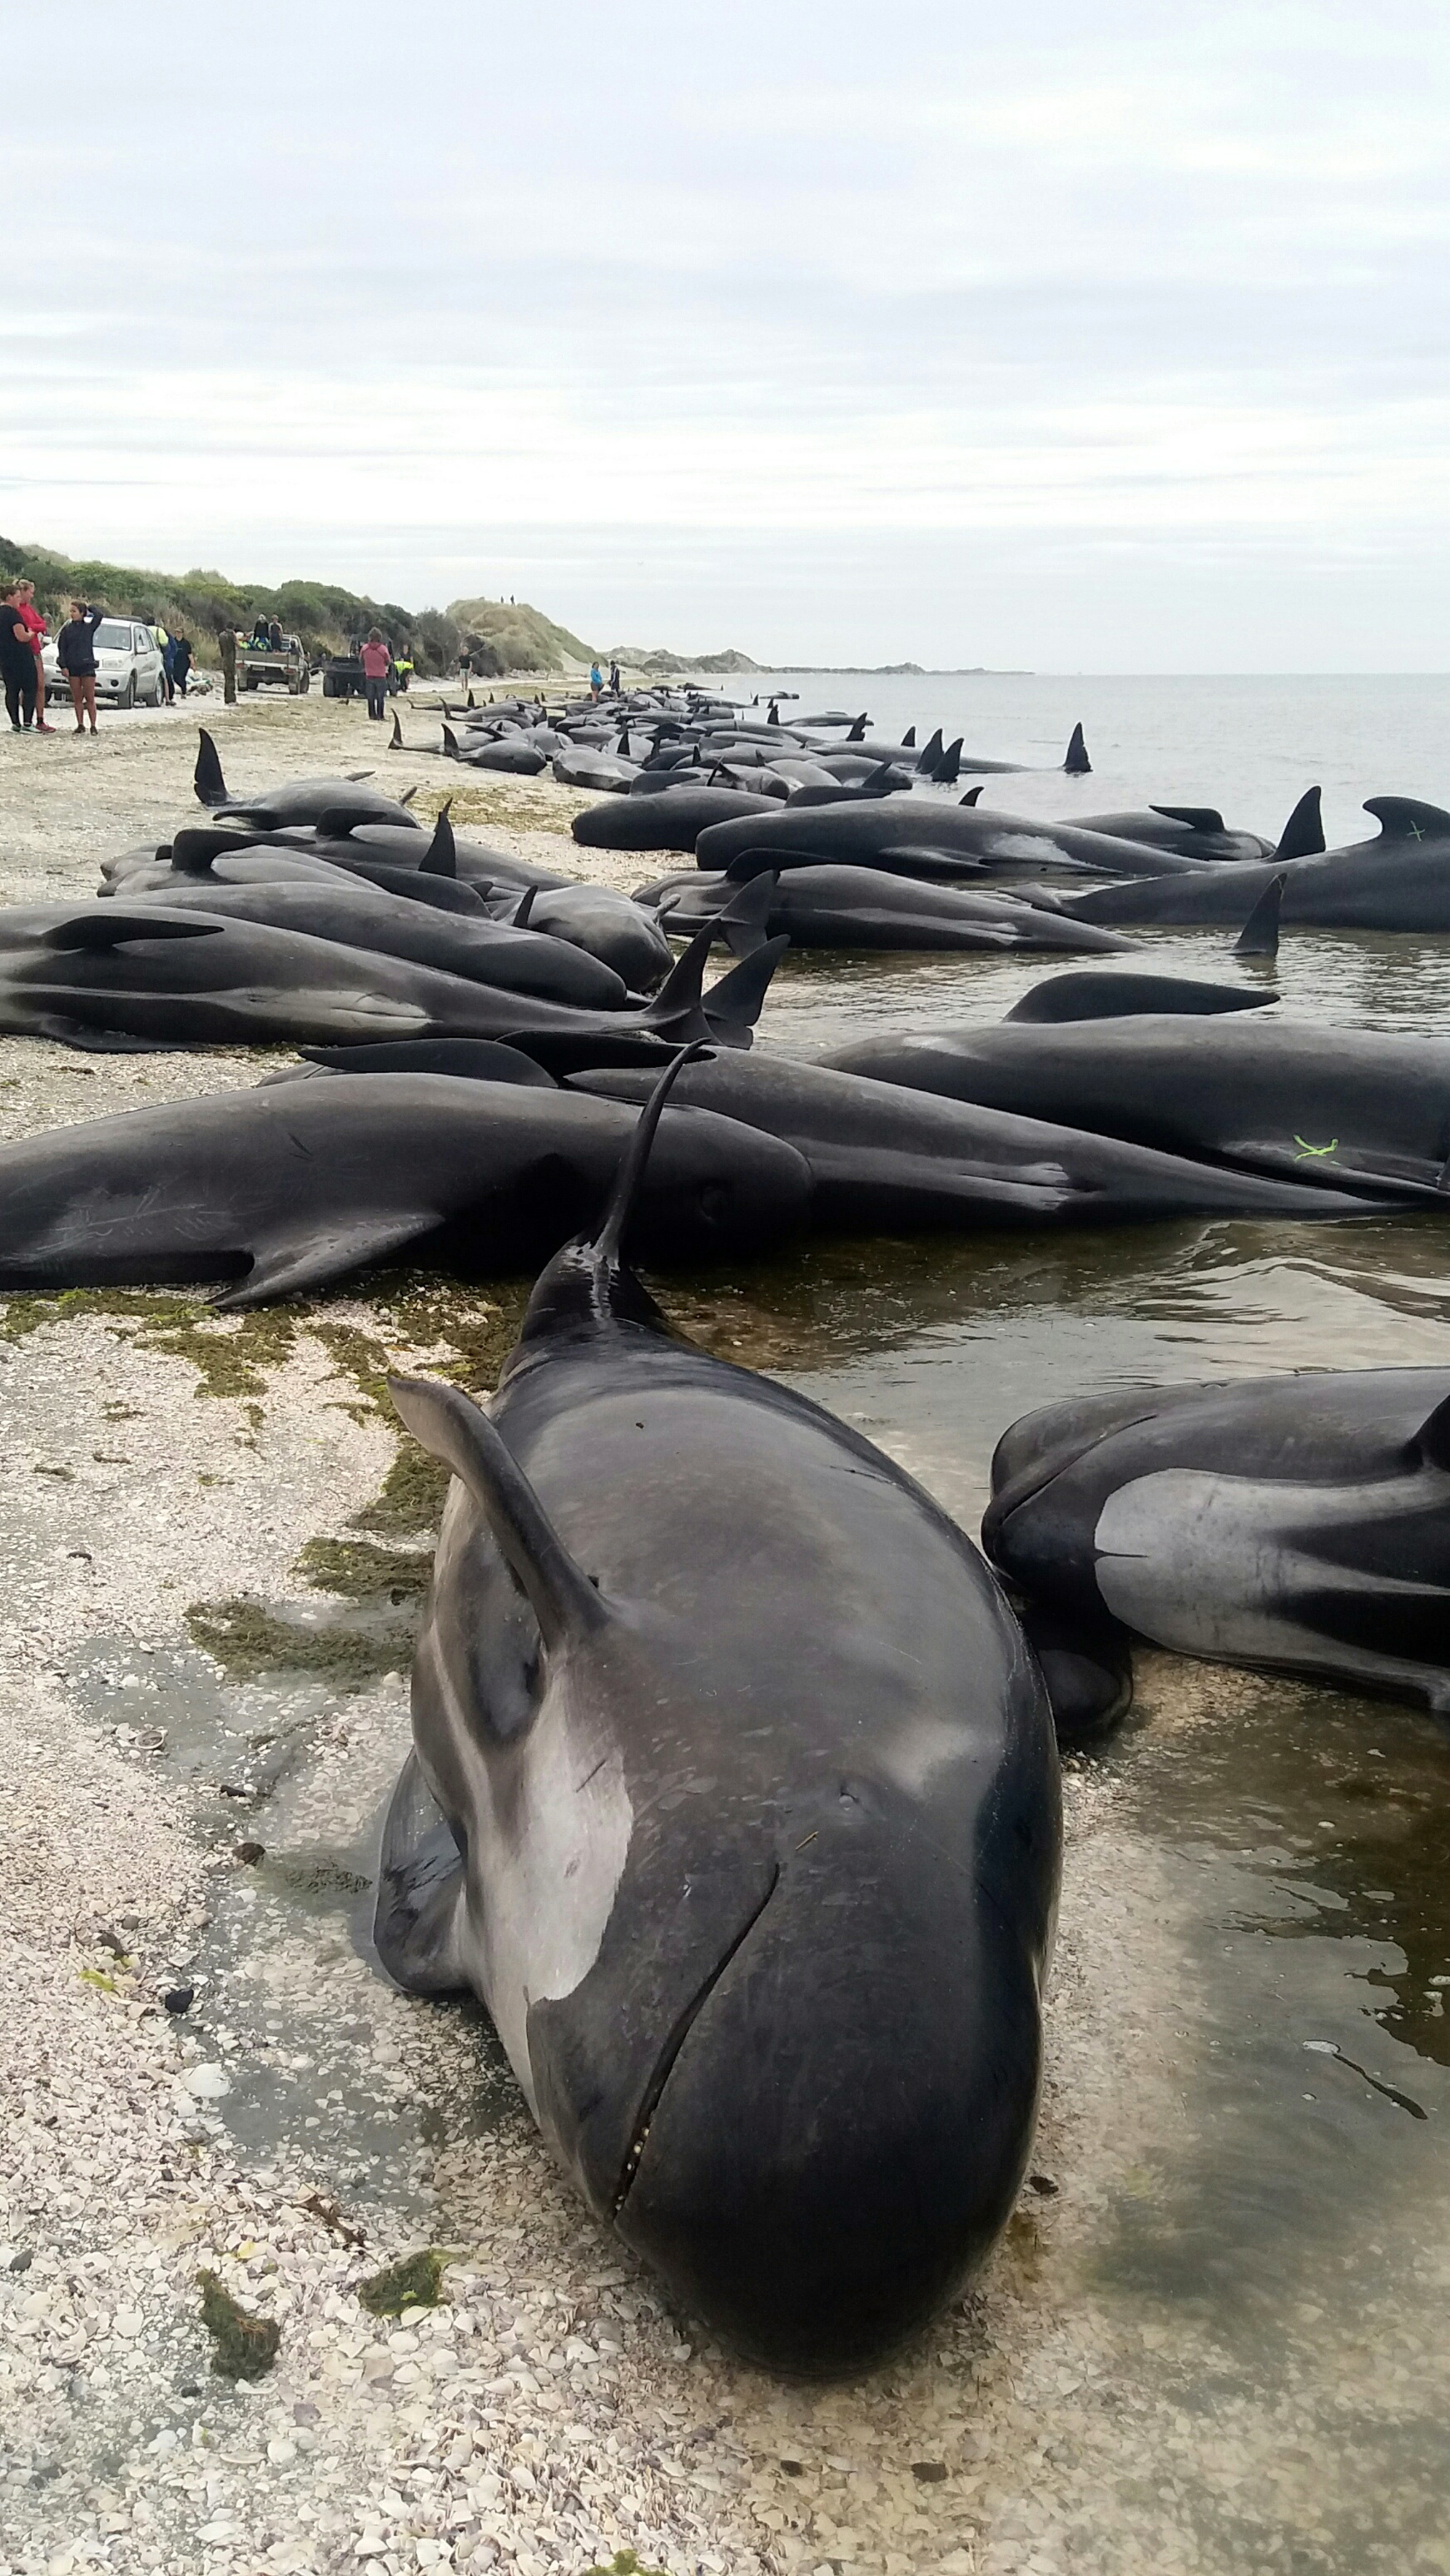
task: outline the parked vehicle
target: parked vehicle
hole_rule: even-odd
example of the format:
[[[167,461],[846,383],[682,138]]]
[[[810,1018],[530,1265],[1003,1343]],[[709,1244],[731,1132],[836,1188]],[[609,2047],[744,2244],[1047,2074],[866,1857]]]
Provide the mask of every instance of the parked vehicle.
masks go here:
[[[142,702],[160,708],[165,702],[165,684],[161,650],[153,630],[133,619],[107,616],[95,630],[96,702],[128,708]],[[42,660],[47,700],[68,697],[68,682],[58,666],[54,642],[45,643]]]
[[[328,657],[322,668],[322,692],[325,697],[347,698],[365,695],[366,683],[360,660],[356,656],[334,655]]]
[[[305,652],[297,636],[285,636],[279,648],[245,641],[238,644],[236,673],[239,689],[253,692],[261,685],[283,686],[291,695],[305,694],[310,690],[311,669]]]

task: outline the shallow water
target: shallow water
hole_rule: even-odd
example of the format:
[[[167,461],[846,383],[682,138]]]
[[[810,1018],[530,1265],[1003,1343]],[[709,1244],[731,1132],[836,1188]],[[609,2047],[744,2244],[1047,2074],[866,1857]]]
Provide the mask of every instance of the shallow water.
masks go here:
[[[1162,1864],[1186,1961],[1183,2019],[1168,2074],[1184,2105],[1183,2126],[1121,2188],[1097,2257],[1100,2289],[1198,2317],[1251,2380],[1274,2350],[1350,2351],[1389,2328],[1433,2345],[1450,2168],[1450,1729],[1419,1712],[1281,1677],[1232,1674],[1154,1654],[1143,1659],[1134,1721],[1100,1758]],[[1097,1387],[1321,1368],[1450,1362],[1450,1232],[1435,1218],[1402,1223],[1196,1224],[1069,1237],[817,1247],[789,1282],[752,1282],[789,1378],[900,1455],[969,1527],[981,1512],[995,1439],[1024,1410]],[[1039,758],[1082,715],[1097,775],[993,779],[983,800],[1035,814],[1075,814],[1156,800],[1218,803],[1229,821],[1271,831],[1305,784],[1322,778],[1330,843],[1370,831],[1358,801],[1375,791],[1446,795],[1450,766],[1439,754],[1450,683],[1047,683],[931,680],[800,683],[802,706],[862,701],[889,727],[942,724],[981,750]],[[1280,989],[1288,1013],[1321,1022],[1437,1032],[1447,1028],[1450,946],[1401,938],[1294,932],[1274,970],[1235,963],[1221,933],[1144,936],[1146,967]],[[766,1006],[764,1042],[815,1054],[892,1024],[994,1020],[1043,975],[1094,961],[822,959],[789,963]],[[1362,2467],[1443,2497],[1447,2476],[1433,2443],[1383,2423],[1353,2427]]]

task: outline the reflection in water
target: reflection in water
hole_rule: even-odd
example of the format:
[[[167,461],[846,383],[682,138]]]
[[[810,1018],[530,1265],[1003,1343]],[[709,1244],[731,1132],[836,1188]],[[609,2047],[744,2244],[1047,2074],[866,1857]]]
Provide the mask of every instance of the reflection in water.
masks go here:
[[[1293,1681],[1187,1665],[1157,1654],[1145,1657],[1141,1729],[1106,1756],[1127,1791],[1135,1824],[1165,1853],[1179,1898],[1202,2032],[1183,2071],[1192,2108],[1190,2152],[1166,2159],[1150,2190],[1124,2194],[1104,2260],[1111,2278],[1163,2297],[1209,2300],[1222,2333],[1241,2323],[1290,2338],[1306,2299],[1317,2343],[1386,2289],[1387,2236],[1437,2236],[1448,2185],[1443,2139],[1450,2108],[1450,2030],[1442,1999],[1450,1987],[1450,1731],[1418,1712]]]

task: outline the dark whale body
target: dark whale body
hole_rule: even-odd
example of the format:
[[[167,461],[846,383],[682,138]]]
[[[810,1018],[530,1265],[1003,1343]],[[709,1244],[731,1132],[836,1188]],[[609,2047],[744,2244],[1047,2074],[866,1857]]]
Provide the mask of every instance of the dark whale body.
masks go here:
[[[628,995],[624,979],[611,968],[570,943],[503,926],[480,909],[471,916],[446,915],[423,903],[393,895],[335,870],[333,886],[320,877],[230,884],[209,875],[201,879],[176,873],[146,894],[146,904],[269,926],[403,959],[470,980],[596,1009],[622,1007]]]
[[[0,1288],[12,1290],[161,1282],[233,1283],[218,1303],[235,1309],[330,1285],[358,1270],[404,1256],[483,1278],[539,1261],[603,1206],[638,1120],[631,1109],[546,1088],[412,1072],[286,1081],[121,1113],[0,1146]],[[786,1145],[718,1119],[680,1111],[665,1121],[648,1174],[640,1225],[656,1259],[714,1259],[722,1254],[773,1248],[804,1220],[810,1188],[805,1165]]]
[[[1215,868],[1188,880],[1166,877],[1135,884],[1109,885],[1063,899],[1063,908],[1077,918],[1103,923],[1244,926],[1259,902],[1280,879],[1280,917],[1285,924],[1428,934],[1450,932],[1450,812],[1415,800],[1381,796],[1366,801],[1364,809],[1378,817],[1382,828],[1375,839],[1299,858]]]
[[[1381,1211],[1373,1202],[1198,1162],[1044,1120],[1008,1115],[756,1049],[749,1056],[726,1051],[686,1065],[677,1096],[790,1141],[812,1170],[814,1224],[824,1232],[982,1231],[1007,1227],[1154,1221],[1202,1215],[1315,1217]],[[640,1073],[597,1071],[578,1074],[577,1086],[636,1101],[648,1096],[649,1083]]]
[[[1153,1014],[1042,1027],[1015,1023],[912,1031],[856,1043],[830,1058],[835,1065],[879,1081],[901,1083],[1024,1117],[1059,1119],[1104,1136],[1320,1187],[1415,1199],[1450,1215],[1450,1041],[1438,1037],[1337,1028],[1250,1013],[1194,1018]]]
[[[600,2221],[654,2267],[672,2296],[750,2359],[787,2373],[835,2374],[872,2365],[958,2294],[1005,2224],[1026,2165],[1040,2079],[1040,1997],[1055,1907],[1061,1829],[1056,1758],[1043,1684],[1020,1630],[979,1556],[923,1490],[861,1436],[789,1390],[676,1341],[618,1254],[621,1202],[598,1243],[573,1245],[544,1273],[487,1414],[454,1389],[410,1380],[394,1386],[402,1419],[453,1471],[413,1690],[414,1741],[384,1834],[375,1935],[384,1965],[416,1993],[471,1987],[487,2004],[545,2139]]]
[[[1083,953],[1100,945],[1124,949],[1132,943],[1094,925],[1069,921],[1060,911],[1034,907],[1006,896],[916,880],[877,869],[823,866],[764,873],[774,888],[760,934],[787,934],[796,950],[825,949],[980,953],[1025,949]],[[657,916],[670,931],[690,936],[729,902],[738,889],[732,878],[697,875],[660,901]]]
[[[1188,979],[1113,970],[1076,970],[1053,976],[1031,989],[1005,1015],[1006,1021],[1044,1023],[1158,1014],[1201,1016],[1263,1008],[1276,1003],[1279,997],[1273,989],[1261,991]]]
[[[47,1036],[77,1047],[142,1050],[210,1044],[334,1044],[451,1036],[526,1041],[552,1069],[568,1070],[583,1062],[652,1062],[665,1044],[710,1037],[745,1046],[784,942],[770,942],[712,987],[707,1010],[700,989],[714,925],[692,943],[652,1002],[633,1008],[595,1010],[465,980],[460,975],[263,924],[157,906],[149,910],[114,898],[86,907],[16,907],[0,910],[0,1032]]]
[[[783,868],[822,862],[871,865],[907,850],[935,853],[941,868],[954,859],[958,865],[1037,870],[1067,866],[1105,878],[1219,875],[1214,863],[1196,861],[1065,823],[996,814],[973,806],[937,802],[911,794],[800,808],[790,805],[762,816],[712,824],[694,843],[700,868],[729,871],[736,860]]]
[[[712,824],[770,814],[778,803],[771,796],[702,785],[663,788],[658,794],[617,799],[574,816],[571,835],[580,846],[643,853],[657,851],[693,853],[699,834]]]
[[[1062,1623],[1111,1621],[1168,1649],[1229,1662],[1281,1667],[1417,1700],[1450,1715],[1450,1370],[1422,1368],[1283,1376],[1226,1385],[1132,1388],[1052,1406],[1016,1422],[998,1445],[983,1540],[995,1562]]]

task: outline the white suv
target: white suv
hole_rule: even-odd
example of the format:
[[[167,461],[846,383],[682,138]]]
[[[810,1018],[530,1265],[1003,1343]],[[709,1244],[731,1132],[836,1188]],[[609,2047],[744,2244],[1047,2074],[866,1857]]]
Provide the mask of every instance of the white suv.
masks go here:
[[[128,708],[142,702],[158,707],[166,703],[161,649],[151,628],[129,618],[106,616],[94,632],[97,701]],[[58,667],[54,643],[47,641],[43,653],[47,698],[68,696],[68,681]]]

